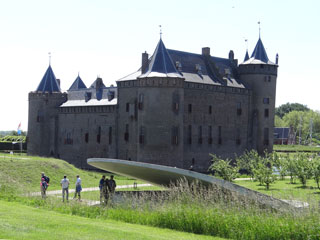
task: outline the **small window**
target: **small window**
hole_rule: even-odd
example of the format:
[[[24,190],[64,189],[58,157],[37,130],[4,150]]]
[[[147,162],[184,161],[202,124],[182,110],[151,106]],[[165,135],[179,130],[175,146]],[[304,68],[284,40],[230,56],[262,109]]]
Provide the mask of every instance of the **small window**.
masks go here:
[[[264,112],[264,117],[267,118],[269,117],[269,109],[265,109]]]
[[[141,126],[140,129],[139,142],[140,144],[144,144],[145,142],[145,127]]]
[[[89,133],[86,133],[85,136],[85,142],[88,143],[89,141]]]
[[[218,144],[221,145],[222,143],[222,127],[220,126],[218,126]]]
[[[97,133],[97,143],[100,143],[101,141],[101,128],[99,125]]]
[[[236,145],[241,145],[241,141],[240,130],[241,129],[237,128],[236,133]]]
[[[237,105],[237,114],[239,117],[242,113],[241,102],[238,102]]]
[[[192,104],[188,104],[188,112],[191,113],[192,113]]]
[[[129,112],[130,106],[130,104],[128,103],[126,103],[126,112]]]
[[[212,112],[212,106],[210,104],[208,111],[208,112],[211,116]]]
[[[129,140],[129,126],[127,123],[125,129],[126,130],[124,135],[124,139],[127,143]]]
[[[268,82],[271,82],[271,76],[268,76]]]
[[[138,106],[139,110],[143,110],[144,95],[141,93],[139,95],[139,99]]]
[[[174,145],[178,145],[179,129],[178,127],[173,127],[172,130],[172,144]]]
[[[270,102],[269,98],[263,98],[263,104],[269,104]]]

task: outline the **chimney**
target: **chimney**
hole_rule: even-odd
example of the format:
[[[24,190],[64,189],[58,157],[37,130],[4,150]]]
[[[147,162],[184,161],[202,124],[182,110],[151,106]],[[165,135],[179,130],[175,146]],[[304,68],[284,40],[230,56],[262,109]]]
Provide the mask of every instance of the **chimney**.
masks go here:
[[[56,79],[57,82],[60,88],[60,79]]]
[[[210,56],[210,48],[209,47],[205,47],[203,48],[202,49],[202,55],[206,56]]]
[[[279,57],[278,52],[276,55],[276,60],[275,62],[278,66]]]
[[[98,77],[97,76],[96,83],[96,89],[98,89],[102,88],[103,83],[102,78]]]
[[[233,50],[230,50],[229,53],[229,60],[233,61],[234,59],[234,54]]]
[[[146,52],[142,53],[142,63],[141,72],[142,74],[145,73],[148,67],[148,61],[149,63],[148,59],[149,61],[148,53],[145,51]]]

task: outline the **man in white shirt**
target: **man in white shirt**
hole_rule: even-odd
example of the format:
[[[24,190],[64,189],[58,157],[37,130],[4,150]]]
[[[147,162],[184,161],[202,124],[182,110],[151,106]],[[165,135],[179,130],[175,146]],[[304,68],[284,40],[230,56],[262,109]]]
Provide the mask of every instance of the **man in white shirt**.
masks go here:
[[[66,194],[66,199],[68,202],[69,192],[69,178],[68,180],[66,174],[62,180],[61,179],[62,194],[63,201],[64,203],[65,192]]]

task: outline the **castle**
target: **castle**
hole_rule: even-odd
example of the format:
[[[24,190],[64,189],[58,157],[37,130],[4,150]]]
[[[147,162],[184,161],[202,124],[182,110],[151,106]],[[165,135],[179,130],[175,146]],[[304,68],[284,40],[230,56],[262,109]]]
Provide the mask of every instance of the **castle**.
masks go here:
[[[188,169],[192,166],[195,171],[206,172],[211,163],[210,152],[225,158],[233,158],[235,154],[240,155],[246,150],[255,149],[260,153],[273,150],[273,136],[278,56],[274,64],[268,57],[260,37],[250,58],[247,53],[241,65],[235,58],[232,50],[227,58],[210,56],[210,47],[202,48],[202,54],[197,54],[167,49],[161,38],[151,58],[146,52],[142,54],[142,64],[139,70],[117,81],[117,86],[106,87],[101,78],[97,78],[90,87],[86,87],[79,75],[67,92],[60,92],[60,81],[56,78],[50,64],[36,91],[29,92],[28,154],[61,158],[79,167],[88,168],[86,159],[91,157],[114,158],[158,164]]]

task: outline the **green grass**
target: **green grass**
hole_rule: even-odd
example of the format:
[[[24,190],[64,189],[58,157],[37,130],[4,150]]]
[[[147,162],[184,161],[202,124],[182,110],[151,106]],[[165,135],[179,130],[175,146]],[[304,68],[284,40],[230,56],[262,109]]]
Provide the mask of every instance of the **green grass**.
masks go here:
[[[317,187],[316,182],[312,179],[307,181],[307,187],[304,189],[297,179],[295,184],[291,184],[289,178],[284,180],[278,180],[274,183],[270,185],[270,189],[266,191],[266,187],[259,185],[259,182],[248,180],[235,181],[235,184],[254,190],[258,191],[265,194],[270,195],[277,198],[289,200],[296,200],[305,201],[311,204],[317,203],[319,201],[320,191]]]
[[[308,152],[320,152],[320,147],[314,146],[296,145],[273,145],[273,150],[276,151],[291,151]]]
[[[30,239],[34,240],[39,239],[48,239],[52,240],[57,239],[79,239],[83,240],[88,239],[106,239],[110,240],[115,239],[137,240],[148,239],[177,239],[186,240],[197,239],[201,240],[210,239],[215,240],[222,239],[213,237],[191,234],[170,230],[131,224],[110,220],[89,219],[82,217],[68,215],[34,208],[15,203],[11,203],[0,201],[0,239]]]
[[[57,190],[61,189],[60,182],[64,175],[67,175],[70,181],[71,187],[73,187],[75,183],[77,174],[79,174],[82,181],[82,188],[91,187],[98,187],[102,174],[109,175],[101,172],[87,171],[81,170],[62,160],[51,158],[36,157],[4,154],[0,154],[0,186],[6,186],[6,188],[17,193],[24,193],[32,191],[40,191],[40,184],[41,172],[45,172],[46,175],[50,177],[50,185],[48,190]],[[142,181],[138,181],[121,176],[115,176],[115,180],[117,181],[117,185],[132,185],[133,182],[142,183]]]

